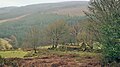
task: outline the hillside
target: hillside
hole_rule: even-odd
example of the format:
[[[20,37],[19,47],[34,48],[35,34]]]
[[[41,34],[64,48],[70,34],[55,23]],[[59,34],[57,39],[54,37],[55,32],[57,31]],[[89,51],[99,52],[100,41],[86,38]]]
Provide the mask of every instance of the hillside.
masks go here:
[[[13,18],[26,14],[28,14],[39,13],[37,12],[42,13],[56,13],[54,12],[59,11],[61,15],[61,10],[63,13],[63,10],[68,11],[67,9],[68,9],[73,12],[79,10],[77,9],[72,9],[74,8],[78,8],[82,10],[86,9],[88,4],[88,2],[86,1],[73,1],[71,2],[66,2],[56,3],[52,3],[38,4],[30,5],[19,7],[10,7],[0,8],[0,20],[11,18]],[[82,11],[80,11],[79,16],[81,12]],[[69,14],[67,12],[64,13]],[[73,10],[70,10],[71,9]]]
[[[81,1],[79,2],[67,2],[55,3],[51,3],[41,4],[31,5],[19,7],[12,7],[0,8],[0,36],[2,38],[6,37],[10,37],[11,35],[15,35],[17,37],[19,44],[18,46],[21,46],[24,39],[25,39],[25,35],[27,31],[31,26],[35,26],[39,28],[38,29],[42,31],[45,27],[51,23],[52,23],[58,20],[64,20],[70,24],[72,24],[81,20],[85,18],[84,15],[84,13],[82,11],[87,9],[87,6],[88,2]]]
[[[78,0],[80,1],[72,0],[0,0],[0,7],[4,7],[0,9],[0,67],[120,67],[120,7],[120,0]]]

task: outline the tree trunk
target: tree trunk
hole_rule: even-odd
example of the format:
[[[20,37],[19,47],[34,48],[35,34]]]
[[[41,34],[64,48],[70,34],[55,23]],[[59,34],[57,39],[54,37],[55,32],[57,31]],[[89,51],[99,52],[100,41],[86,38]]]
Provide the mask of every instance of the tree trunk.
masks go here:
[[[34,53],[37,53],[36,46],[34,44]]]

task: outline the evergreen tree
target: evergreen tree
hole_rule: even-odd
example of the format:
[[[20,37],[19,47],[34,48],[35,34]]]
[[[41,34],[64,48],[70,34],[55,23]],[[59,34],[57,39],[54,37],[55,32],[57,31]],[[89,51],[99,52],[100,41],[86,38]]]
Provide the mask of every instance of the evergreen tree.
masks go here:
[[[96,23],[96,27],[94,24],[94,28],[95,26],[100,34],[100,36],[98,36],[99,40],[99,42],[103,44],[104,46],[103,54],[104,58],[107,62],[114,62],[112,61],[120,62],[120,0],[91,0],[90,2],[89,9],[91,11],[85,14],[90,18],[91,23],[92,22],[96,22],[95,25]]]

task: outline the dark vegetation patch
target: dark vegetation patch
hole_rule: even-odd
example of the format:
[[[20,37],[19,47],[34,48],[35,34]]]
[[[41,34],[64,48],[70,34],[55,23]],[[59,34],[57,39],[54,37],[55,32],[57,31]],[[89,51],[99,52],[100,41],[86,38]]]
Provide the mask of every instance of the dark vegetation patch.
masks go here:
[[[65,55],[61,57],[55,55],[53,56],[38,58],[29,58],[25,59],[13,58],[4,59],[3,61],[5,62],[0,64],[2,65],[0,66],[4,66],[2,67],[6,66],[17,67],[15,66],[19,67],[17,66],[22,67],[29,67],[33,66],[40,67],[60,67],[60,66],[64,67],[68,66],[66,67],[94,67],[92,66],[96,67],[94,66],[98,67],[102,67],[101,66],[99,61],[94,59],[95,58],[85,59],[85,58],[81,60],[85,60],[80,62],[76,61],[76,58],[75,60],[74,55]]]

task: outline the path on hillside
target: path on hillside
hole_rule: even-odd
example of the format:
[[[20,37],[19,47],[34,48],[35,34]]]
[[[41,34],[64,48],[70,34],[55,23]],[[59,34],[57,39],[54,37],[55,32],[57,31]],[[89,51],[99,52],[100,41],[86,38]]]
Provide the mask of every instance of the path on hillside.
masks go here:
[[[11,21],[15,21],[23,18],[31,14],[25,14],[27,15],[22,15],[17,17],[8,19],[0,20],[0,23]]]

